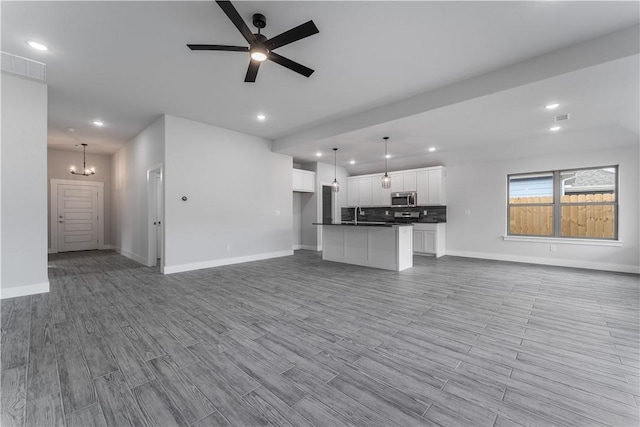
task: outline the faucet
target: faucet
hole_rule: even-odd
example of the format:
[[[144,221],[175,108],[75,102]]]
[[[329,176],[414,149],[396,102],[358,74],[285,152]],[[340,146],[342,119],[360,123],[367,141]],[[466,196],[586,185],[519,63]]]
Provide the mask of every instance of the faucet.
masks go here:
[[[354,225],[357,225],[357,222],[358,212],[360,208],[357,205],[354,209]]]

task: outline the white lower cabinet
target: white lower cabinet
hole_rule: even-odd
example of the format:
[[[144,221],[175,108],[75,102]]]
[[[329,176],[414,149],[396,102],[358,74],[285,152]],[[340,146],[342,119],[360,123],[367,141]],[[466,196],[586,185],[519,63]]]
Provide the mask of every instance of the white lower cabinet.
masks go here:
[[[413,237],[414,245],[414,253],[419,255],[424,254],[432,254],[438,257],[444,256],[446,247],[445,223],[426,224],[416,223],[413,230],[414,238]]]

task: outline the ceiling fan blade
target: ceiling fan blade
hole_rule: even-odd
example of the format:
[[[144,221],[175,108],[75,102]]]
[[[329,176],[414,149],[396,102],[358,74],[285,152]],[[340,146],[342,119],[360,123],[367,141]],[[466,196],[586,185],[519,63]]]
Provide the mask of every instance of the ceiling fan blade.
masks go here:
[[[225,13],[232,22],[241,33],[246,40],[251,44],[258,42],[255,36],[246,24],[230,1],[216,1],[216,2]]]
[[[265,47],[271,50],[291,43],[307,37],[320,32],[312,20],[307,22],[273,37],[265,42]]]
[[[186,44],[192,50],[201,50],[224,51],[230,51],[249,52],[249,47],[233,46],[221,45],[199,44]]]
[[[247,71],[244,82],[255,82],[256,78],[261,62],[253,60],[251,60],[249,65]]]
[[[315,71],[300,64],[273,52],[269,52],[268,59],[279,64],[280,65],[285,67],[306,77],[308,77]]]

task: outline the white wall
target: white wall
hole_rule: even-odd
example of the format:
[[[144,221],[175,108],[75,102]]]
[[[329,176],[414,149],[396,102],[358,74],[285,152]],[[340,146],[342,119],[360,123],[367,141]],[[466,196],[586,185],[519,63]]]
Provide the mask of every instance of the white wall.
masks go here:
[[[75,151],[47,149],[47,167],[48,182],[54,179],[100,182],[104,182],[104,245],[112,245],[113,239],[111,226],[112,180],[112,156],[107,156],[87,153],[87,167],[96,167],[96,174],[88,177],[74,175],[69,172],[69,166],[73,164],[80,169],[82,168],[82,150],[79,146]],[[48,199],[47,204],[48,225],[50,223],[50,186],[48,183],[47,188]],[[51,245],[51,230],[48,230],[47,236],[48,240],[49,249]]]
[[[292,194],[292,157],[271,152],[271,142],[265,139],[189,120],[166,115],[165,209],[165,272],[169,273],[292,254],[293,199]],[[188,198],[187,202],[180,200],[184,195]]]
[[[1,251],[1,278],[0,289],[2,298],[7,298],[50,291],[47,270],[47,173],[46,169],[47,117],[47,84],[2,72],[1,77],[1,166],[0,185],[1,203]]]
[[[164,161],[165,125],[165,120],[164,116],[154,122],[112,156],[112,170],[113,182],[111,212],[112,245],[122,254],[144,264],[147,264],[149,226],[148,222],[147,175],[148,170]]]
[[[639,151],[636,137],[634,144],[612,148],[589,149],[582,152],[560,152],[547,156],[525,156],[515,159],[504,159],[492,161],[470,161],[447,167],[447,254],[484,258],[631,272],[640,272],[639,189]],[[550,243],[505,241],[501,238],[506,234],[506,176],[515,173],[614,165],[619,164],[620,185],[619,190],[619,239],[623,241],[622,247],[573,245],[561,242],[554,243],[558,251],[550,253]],[[465,215],[465,210],[470,210],[472,215]]]

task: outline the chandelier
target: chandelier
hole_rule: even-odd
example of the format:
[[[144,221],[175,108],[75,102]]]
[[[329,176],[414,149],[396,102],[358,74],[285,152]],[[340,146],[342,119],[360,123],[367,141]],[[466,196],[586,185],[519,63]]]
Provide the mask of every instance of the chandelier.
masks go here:
[[[87,168],[86,165],[86,146],[89,144],[83,143],[82,142],[83,150],[83,167],[82,172],[77,171],[75,166],[70,166],[70,173],[75,175],[90,176],[95,174],[96,172],[95,167]]]

